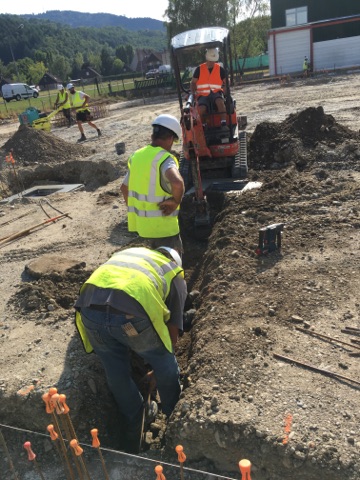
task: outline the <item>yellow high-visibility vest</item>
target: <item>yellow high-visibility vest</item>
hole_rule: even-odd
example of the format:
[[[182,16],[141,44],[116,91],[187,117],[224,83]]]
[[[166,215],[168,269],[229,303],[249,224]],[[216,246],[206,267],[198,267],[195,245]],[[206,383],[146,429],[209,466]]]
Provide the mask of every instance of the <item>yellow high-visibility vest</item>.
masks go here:
[[[62,94],[60,90],[58,93],[58,103],[60,103],[64,102],[67,93],[64,89],[64,91]],[[67,100],[65,104],[60,107],[63,109],[68,109],[71,107],[70,100],[70,95],[68,94]]]
[[[173,213],[165,217],[157,204],[160,202],[172,196],[161,187],[161,173],[160,169],[163,162],[170,156],[174,159],[178,168],[178,160],[167,151],[159,147],[153,147],[150,144],[134,153],[130,158],[128,164],[129,171],[128,198],[128,231],[137,232],[142,238],[159,238],[177,235],[179,231],[178,215],[179,211],[179,206]]]
[[[80,97],[80,93],[77,91],[76,90],[74,94],[69,93],[69,97],[70,101],[72,107],[77,108],[77,111],[80,111],[88,109],[88,107],[86,104],[85,107],[81,108],[85,100]]]
[[[143,307],[165,347],[172,353],[172,344],[166,323],[170,318],[170,312],[166,306],[165,301],[169,294],[172,280],[179,274],[184,276],[184,270],[159,252],[139,247],[141,248],[131,248],[124,251],[115,253],[109,260],[97,269],[93,273],[80,289],[80,293],[86,284],[91,284],[101,288],[108,288],[122,291],[132,297]],[[89,340],[79,312],[77,311],[75,315],[76,324],[87,353],[91,353],[93,349]]]

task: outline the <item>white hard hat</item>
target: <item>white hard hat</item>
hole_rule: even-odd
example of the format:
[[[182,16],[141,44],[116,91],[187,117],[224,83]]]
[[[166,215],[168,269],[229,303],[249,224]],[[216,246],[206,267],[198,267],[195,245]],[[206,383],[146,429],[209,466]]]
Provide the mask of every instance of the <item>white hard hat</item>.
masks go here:
[[[67,86],[67,89],[70,89],[74,87],[75,86],[71,83],[70,82]]]
[[[152,126],[153,126],[157,125],[162,126],[170,130],[180,139],[182,134],[182,130],[179,122],[174,116],[167,114],[161,114],[152,122]]]
[[[211,61],[216,62],[219,60],[219,52],[218,48],[210,48],[206,50],[206,54],[205,56],[207,61]]]
[[[57,85],[57,90],[61,90],[64,89],[64,86],[60,84]]]
[[[173,260],[178,266],[182,267],[182,262],[181,258],[179,254],[176,250],[169,247],[163,246],[159,247],[156,250],[161,252],[162,250],[166,251],[170,255]]]

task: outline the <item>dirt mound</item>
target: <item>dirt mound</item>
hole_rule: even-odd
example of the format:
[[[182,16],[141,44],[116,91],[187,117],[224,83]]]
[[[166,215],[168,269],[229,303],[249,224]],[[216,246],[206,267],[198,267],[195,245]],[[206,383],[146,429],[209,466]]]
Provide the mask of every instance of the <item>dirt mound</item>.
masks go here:
[[[14,135],[3,145],[2,149],[6,155],[11,151],[16,162],[25,166],[30,165],[37,164],[58,163],[62,161],[76,159],[90,155],[90,149],[82,145],[73,145],[55,136],[51,133],[25,126],[20,126]]]
[[[262,122],[257,126],[249,142],[249,161],[250,167],[257,170],[262,169],[278,169],[293,163],[299,169],[304,169],[311,163],[332,160],[332,152],[338,148],[337,161],[343,161],[343,153],[353,153],[350,158],[346,158],[347,163],[358,160],[360,155],[356,144],[359,138],[359,134],[337,123],[332,115],[326,115],[322,107],[310,107],[296,114],[291,114],[281,123]]]
[[[40,279],[23,284],[19,290],[9,301],[8,305],[14,307],[18,315],[24,315],[30,320],[29,312],[33,312],[36,314],[57,310],[60,314],[62,309],[73,311],[73,306],[79,290],[79,286],[88,278],[91,272],[84,270],[82,265],[67,270],[63,273],[57,272],[43,275]],[[33,319],[37,320],[37,314]]]

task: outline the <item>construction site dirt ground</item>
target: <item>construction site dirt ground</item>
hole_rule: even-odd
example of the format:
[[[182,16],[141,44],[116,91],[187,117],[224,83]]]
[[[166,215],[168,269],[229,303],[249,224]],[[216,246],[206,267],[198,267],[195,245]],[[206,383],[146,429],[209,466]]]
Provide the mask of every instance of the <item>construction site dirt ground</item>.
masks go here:
[[[163,96],[111,104],[108,117],[95,121],[104,134],[98,140],[96,131],[85,125],[88,142],[77,146],[78,127],[54,129],[50,134],[8,123],[0,127],[1,186],[4,197],[41,183],[86,185],[76,191],[0,204],[0,311],[0,427],[19,478],[26,480],[39,479],[38,469],[28,462],[23,442],[30,440],[45,478],[66,479],[65,468],[45,428],[54,421],[45,411],[42,395],[54,386],[67,396],[71,419],[84,452],[91,479],[104,478],[98,452],[91,448],[90,430],[97,427],[110,480],[129,478],[155,478],[154,466],[162,461],[166,478],[179,478],[179,470],[167,464],[177,464],[176,444],[182,444],[187,457],[185,466],[198,471],[185,470],[185,478],[206,478],[204,471],[239,479],[238,461],[245,457],[252,462],[252,480],[358,480],[360,476],[360,342],[360,336],[345,334],[346,327],[360,329],[359,214],[360,188],[360,75],[355,73],[241,86],[234,89],[238,115],[248,116],[249,179],[262,183],[262,187],[242,194],[211,192],[207,195],[215,225],[207,243],[192,237],[192,203],[185,197],[182,207],[182,227],[186,281],[194,299],[186,318],[192,318],[192,328],[181,337],[176,351],[181,370],[183,389],[179,402],[167,425],[161,413],[146,433],[146,448],[139,459],[117,452],[121,436],[115,404],[108,390],[101,365],[95,355],[85,355],[74,326],[73,305],[83,280],[116,250],[142,244],[136,236],[127,232],[126,211],[119,189],[129,155],[150,141],[152,119],[162,112],[180,116],[176,96]],[[285,223],[281,250],[265,255],[256,255],[260,228],[276,223]],[[7,243],[4,239],[62,213],[69,216],[31,230],[30,234]],[[4,445],[0,444],[0,479],[13,479]],[[317,371],[280,358],[278,354],[322,370]],[[124,142],[125,154],[117,155],[115,145]],[[3,162],[11,149],[16,164]]]

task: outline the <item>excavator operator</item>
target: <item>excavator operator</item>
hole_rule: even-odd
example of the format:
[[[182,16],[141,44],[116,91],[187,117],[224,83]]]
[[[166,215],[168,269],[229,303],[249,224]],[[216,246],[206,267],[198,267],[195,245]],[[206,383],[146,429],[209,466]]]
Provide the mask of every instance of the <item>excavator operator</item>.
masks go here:
[[[215,105],[220,116],[222,126],[226,126],[226,109],[224,99],[224,95],[226,95],[226,86],[225,82],[226,74],[225,69],[218,63],[219,57],[219,52],[217,48],[210,48],[206,50],[206,62],[197,67],[194,71],[190,86],[191,93],[197,96],[198,102],[199,112],[202,119],[202,123],[206,125],[206,119],[207,113],[211,104]]]

